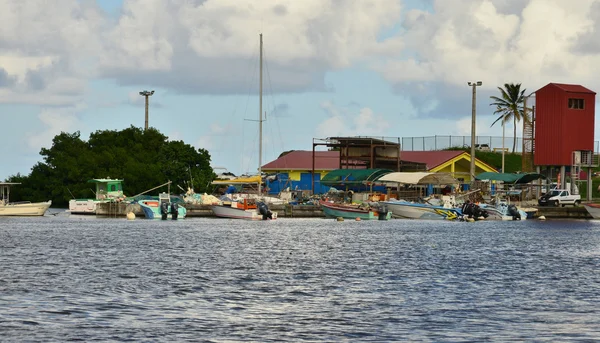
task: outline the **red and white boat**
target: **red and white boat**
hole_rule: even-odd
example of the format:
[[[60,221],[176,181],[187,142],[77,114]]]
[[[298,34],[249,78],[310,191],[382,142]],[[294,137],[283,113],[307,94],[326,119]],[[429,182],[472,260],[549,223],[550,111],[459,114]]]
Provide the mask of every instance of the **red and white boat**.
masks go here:
[[[224,203],[210,206],[215,216],[223,218],[241,219],[250,220],[258,220],[277,219],[277,212],[271,212],[265,204],[261,202],[257,202],[252,199],[248,199],[244,198],[243,201],[233,201],[230,203]]]

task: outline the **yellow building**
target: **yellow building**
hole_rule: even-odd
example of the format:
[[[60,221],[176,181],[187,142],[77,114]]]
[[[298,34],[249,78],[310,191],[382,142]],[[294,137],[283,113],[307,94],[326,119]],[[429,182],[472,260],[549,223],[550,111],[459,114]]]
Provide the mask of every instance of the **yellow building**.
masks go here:
[[[339,151],[316,151],[314,157],[311,151],[292,151],[262,166],[262,171],[271,175],[267,180],[266,186],[271,194],[276,194],[288,187],[292,190],[311,190],[313,186],[311,175],[314,167],[314,190],[316,194],[326,192],[329,187],[321,186],[320,181],[322,177],[332,170],[341,169]],[[462,151],[401,151],[401,159],[403,163],[420,166],[419,171],[439,172],[448,173],[463,183],[470,183],[471,179],[469,174],[470,166],[470,154]],[[476,160],[476,174],[496,171],[493,167],[479,160]],[[361,169],[365,167],[358,163],[355,168]]]

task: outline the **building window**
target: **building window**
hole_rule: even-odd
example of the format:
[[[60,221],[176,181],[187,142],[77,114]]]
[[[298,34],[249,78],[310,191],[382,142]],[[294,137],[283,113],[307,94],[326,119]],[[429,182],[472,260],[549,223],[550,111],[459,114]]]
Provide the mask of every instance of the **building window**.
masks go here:
[[[568,100],[568,108],[571,109],[584,109],[584,99],[580,99],[570,98]]]

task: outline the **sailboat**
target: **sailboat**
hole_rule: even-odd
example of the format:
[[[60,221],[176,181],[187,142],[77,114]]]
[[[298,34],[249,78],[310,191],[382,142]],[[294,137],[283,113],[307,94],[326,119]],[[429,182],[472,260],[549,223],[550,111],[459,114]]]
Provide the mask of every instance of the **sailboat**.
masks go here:
[[[277,219],[277,213],[270,211],[267,205],[262,201],[256,199],[244,198],[239,201],[223,202],[210,206],[216,217],[237,219],[256,220]],[[263,84],[263,39],[262,34],[259,34],[260,40],[260,61],[259,66],[260,70],[259,85],[259,147],[258,176],[251,178],[225,181],[228,184],[258,184],[258,196],[262,195],[262,136],[263,112],[262,108]],[[213,184],[223,184],[223,181],[213,181]]]

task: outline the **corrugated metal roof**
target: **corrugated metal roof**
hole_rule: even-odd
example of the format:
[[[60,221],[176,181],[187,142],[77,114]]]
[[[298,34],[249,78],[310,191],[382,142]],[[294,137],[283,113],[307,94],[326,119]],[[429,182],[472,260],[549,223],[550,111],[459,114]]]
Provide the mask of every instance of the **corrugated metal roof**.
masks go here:
[[[596,94],[595,92],[587,88],[580,85],[570,84],[553,83],[549,83],[547,86],[551,85],[556,87],[566,92],[577,93],[581,93]]]
[[[401,161],[407,161],[421,163],[425,163],[427,170],[433,169],[438,166],[455,158],[464,153],[464,151],[454,150],[445,150],[441,151],[401,151]]]
[[[468,154],[463,151],[457,150],[446,150],[442,151],[401,151],[401,161],[422,163],[426,165],[428,171],[455,158],[463,154]],[[312,151],[293,151],[277,159],[262,166],[262,171],[277,170],[312,170]],[[340,155],[338,151],[315,151],[316,156],[315,161],[315,170],[334,170],[339,168],[339,163]]]
[[[312,170],[312,151],[293,151],[281,157],[262,166],[262,171],[277,170]],[[339,168],[340,158],[339,151],[315,151],[315,170],[333,170]]]

